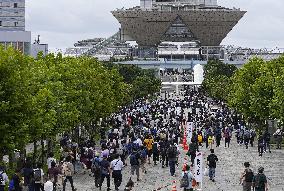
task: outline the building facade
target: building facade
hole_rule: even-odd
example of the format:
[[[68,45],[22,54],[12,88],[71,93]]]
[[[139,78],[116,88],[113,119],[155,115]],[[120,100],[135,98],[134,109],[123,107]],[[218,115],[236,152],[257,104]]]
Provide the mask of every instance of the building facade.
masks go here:
[[[29,31],[25,31],[25,0],[0,0],[0,45],[4,46],[4,48],[12,47],[20,51],[25,54],[30,54],[31,52],[31,32]]]
[[[157,47],[162,42],[184,42],[195,41],[201,46],[219,46],[222,41],[243,16],[246,12],[239,9],[231,9],[219,6],[218,7],[217,0],[140,0],[140,6],[135,7],[128,9],[119,9],[111,12],[121,25],[121,39],[127,41],[136,41],[140,47]]]

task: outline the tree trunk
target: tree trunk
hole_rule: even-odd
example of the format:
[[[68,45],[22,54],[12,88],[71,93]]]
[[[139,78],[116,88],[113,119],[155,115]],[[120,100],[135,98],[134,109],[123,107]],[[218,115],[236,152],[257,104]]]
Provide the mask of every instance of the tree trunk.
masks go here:
[[[14,150],[10,150],[8,155],[9,157],[9,169],[14,169],[14,164],[15,160],[14,155]]]
[[[41,141],[41,164],[43,165],[44,164],[45,156],[45,150],[44,141],[44,137],[42,134]]]
[[[37,142],[34,138],[33,145],[34,143],[33,148],[34,146],[33,153],[33,167],[36,168],[37,156]]]

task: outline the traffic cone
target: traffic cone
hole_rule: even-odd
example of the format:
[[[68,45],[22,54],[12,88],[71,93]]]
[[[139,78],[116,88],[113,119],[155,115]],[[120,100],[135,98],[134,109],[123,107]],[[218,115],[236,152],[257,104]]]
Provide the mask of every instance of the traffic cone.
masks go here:
[[[184,151],[188,151],[188,149],[189,149],[187,144],[186,135],[184,133],[183,143],[183,147]]]
[[[173,182],[172,190],[170,191],[177,191],[176,182],[177,181],[173,181]]]
[[[182,171],[186,171],[186,167],[188,163],[188,161],[186,157],[184,159],[184,163],[182,167]]]

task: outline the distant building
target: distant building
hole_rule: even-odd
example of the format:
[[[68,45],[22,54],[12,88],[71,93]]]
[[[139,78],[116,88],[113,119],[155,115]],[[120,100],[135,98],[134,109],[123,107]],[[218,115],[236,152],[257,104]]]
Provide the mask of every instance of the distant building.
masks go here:
[[[37,38],[33,44],[31,44],[31,56],[35,58],[37,57],[38,53],[42,52],[41,53],[44,55],[42,56],[46,56],[48,53],[48,44],[41,44],[40,42],[40,38],[39,40],[40,35],[38,35],[38,40]]]
[[[0,45],[4,46],[4,48],[11,46],[25,54],[30,54],[31,52],[31,32],[29,31],[25,31],[25,0],[0,0]]]

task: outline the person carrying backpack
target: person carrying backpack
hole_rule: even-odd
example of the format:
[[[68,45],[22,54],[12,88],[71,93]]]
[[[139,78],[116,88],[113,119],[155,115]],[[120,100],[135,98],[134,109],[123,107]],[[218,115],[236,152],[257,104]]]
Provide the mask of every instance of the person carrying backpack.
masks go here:
[[[144,173],[146,174],[147,172],[145,165],[147,161],[147,151],[146,147],[142,146],[141,145],[139,153],[140,157],[141,164],[140,165],[141,168]]]
[[[99,157],[100,155],[97,151],[95,154],[95,158],[93,159],[91,169],[93,174],[95,178],[95,186],[98,188],[100,184],[101,176],[101,170],[100,166],[101,158]]]
[[[63,163],[63,167],[62,172],[63,176],[65,176],[63,183],[63,191],[65,191],[66,184],[69,179],[69,181],[70,182],[72,189],[72,191],[76,191],[75,187],[74,189],[73,181],[74,167],[72,163],[71,162],[72,158],[70,155],[66,157],[66,161]]]
[[[190,166],[188,165],[185,166],[185,170],[182,174],[182,177],[180,181],[180,188],[183,188],[184,191],[193,191],[192,184],[192,180],[194,179],[192,173],[190,171]]]
[[[168,142],[166,140],[162,140],[162,142],[161,140],[159,144],[160,146],[160,151],[162,164],[162,168],[166,167],[164,166],[168,167],[168,155],[167,157]]]
[[[259,138],[258,139],[258,150],[259,156],[262,156],[263,155],[264,147],[264,143],[265,145],[264,140],[264,139],[262,135],[260,134]]]
[[[278,128],[274,134],[273,135],[275,139],[277,144],[277,148],[275,149],[281,149],[282,142],[283,138],[283,129],[282,131],[280,127],[278,127]]]
[[[244,132],[244,142],[246,149],[248,149],[248,145],[250,140],[251,135],[250,137],[250,131],[247,127]]]
[[[5,172],[5,168],[4,167],[0,167],[0,191],[4,191],[4,189],[6,185],[9,181],[7,174]]]
[[[130,157],[131,173],[133,176],[135,171],[137,176],[137,181],[140,181],[139,176],[139,171],[140,165],[139,161],[140,157],[139,153],[136,151],[138,150],[134,150],[132,154],[131,153]]]
[[[33,171],[34,175],[34,187],[35,191],[40,191],[40,190],[44,191],[43,179],[44,173],[42,169],[42,165],[40,164],[38,164],[36,169],[33,170],[34,172]]]
[[[253,171],[249,168],[250,166],[249,162],[245,162],[244,164],[245,168],[244,172],[241,173],[240,181],[240,185],[241,183],[243,187],[243,191],[251,191],[252,183],[254,176],[254,175]]]
[[[111,190],[110,189],[110,175],[111,171],[110,166],[110,162],[108,160],[107,155],[103,155],[103,159],[100,163],[101,171],[101,177],[100,186],[99,184],[100,190],[105,178],[107,179],[107,191]]]
[[[193,138],[191,141],[192,141],[189,145],[189,149],[187,155],[191,157],[191,165],[193,168],[195,157],[196,159],[196,153],[198,150],[198,146],[196,142],[193,142]]]
[[[214,177],[215,179],[215,175],[216,163],[218,160],[217,156],[214,153],[214,149],[210,149],[211,154],[207,157],[207,164],[209,168],[209,175],[210,181],[211,179],[214,183],[215,182]]]
[[[169,159],[170,172],[171,176],[174,176],[175,174],[175,167],[177,159],[178,152],[176,147],[172,142],[171,144],[168,150],[167,149],[168,161]]]
[[[258,174],[254,176],[253,180],[252,185],[254,189],[254,191],[268,191],[268,185],[266,176],[264,174],[264,168],[262,167],[261,166],[258,170]]]
[[[159,151],[160,153],[159,149],[159,145],[156,139],[155,142],[154,141],[152,150],[153,154],[153,159],[154,165],[157,165],[157,161],[159,161]]]

